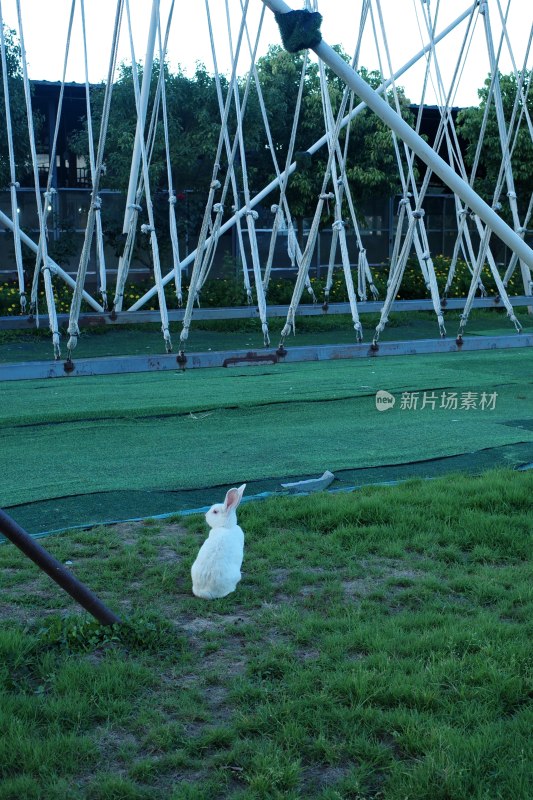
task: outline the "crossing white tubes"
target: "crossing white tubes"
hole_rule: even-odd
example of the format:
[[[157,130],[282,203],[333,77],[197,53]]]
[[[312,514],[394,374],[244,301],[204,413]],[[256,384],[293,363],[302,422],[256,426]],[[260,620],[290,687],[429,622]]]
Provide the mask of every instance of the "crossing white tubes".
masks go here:
[[[478,4],[477,0],[435,37],[432,43],[426,45],[390,77],[386,80],[375,90],[378,95],[384,92],[394,81],[398,79],[416,63],[422,59],[432,47],[444,39],[459,25],[470,16]],[[290,175],[295,171],[297,165],[294,161],[292,164],[249,201],[252,209],[258,205]],[[367,103],[363,100],[344,117],[341,123],[341,129],[347,125],[367,107]],[[156,287],[152,287],[127,310],[136,311],[143,307],[157,292]],[[246,213],[246,208],[238,210],[233,216],[222,225],[218,235],[224,234],[228,230]],[[306,150],[311,154],[317,152],[326,144],[328,136],[325,134]],[[181,263],[183,268],[194,262],[196,255],[196,250],[190,253]],[[172,270],[163,277],[164,286],[173,278],[174,274]],[[206,246],[205,238],[202,246]],[[290,10],[287,6],[284,10]]]
[[[152,71],[153,58],[159,19],[159,0],[153,0],[143,73],[143,77],[139,107],[134,149],[132,158],[125,214],[123,226],[123,233],[128,233],[132,211],[132,207],[136,193],[141,159],[141,143],[145,135],[145,125]]]
[[[2,9],[0,1],[0,43],[1,59],[6,127],[6,134],[8,146],[10,177],[10,189],[11,209],[13,224],[15,258],[19,287],[21,314],[26,310],[26,299],[20,235],[19,228],[17,189],[19,185],[16,179],[16,171],[13,134],[11,116],[7,60]]]
[[[56,274],[60,277],[73,289],[76,284],[75,280],[67,273],[49,256],[47,256],[47,265],[50,271]],[[22,243],[29,247],[33,252],[37,254],[39,250],[39,246],[22,230],[20,230],[20,235]],[[82,295],[84,300],[96,311],[100,312],[104,311],[103,307],[96,301],[84,290]],[[0,223],[12,231],[14,227],[12,220],[0,210]]]
[[[529,266],[533,268],[533,251],[518,234],[503,221],[497,214],[420,136],[332,49],[323,39],[313,50],[341,79],[345,81],[372,110],[450,187],[485,223],[514,252]],[[262,0],[272,11],[283,14],[293,10],[282,0]]]

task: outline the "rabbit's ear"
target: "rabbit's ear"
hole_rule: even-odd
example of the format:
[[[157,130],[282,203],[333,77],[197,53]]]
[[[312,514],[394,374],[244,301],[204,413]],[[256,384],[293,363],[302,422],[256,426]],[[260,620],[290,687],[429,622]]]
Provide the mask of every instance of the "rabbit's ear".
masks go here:
[[[232,488],[227,492],[225,500],[224,507],[226,511],[237,508],[241,500],[246,484],[245,484],[238,488]]]

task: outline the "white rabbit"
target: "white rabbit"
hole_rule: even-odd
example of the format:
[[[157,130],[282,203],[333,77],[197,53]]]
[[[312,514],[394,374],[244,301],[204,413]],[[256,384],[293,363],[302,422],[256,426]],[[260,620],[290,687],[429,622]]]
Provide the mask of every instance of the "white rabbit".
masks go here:
[[[208,599],[221,598],[234,591],[241,578],[241,569],[244,547],[244,533],[237,523],[236,509],[241,501],[246,485],[244,484],[238,488],[228,489],[224,504],[214,504],[205,515],[206,521],[212,530],[200,549],[197,557],[191,568],[192,586],[193,594],[198,597]]]

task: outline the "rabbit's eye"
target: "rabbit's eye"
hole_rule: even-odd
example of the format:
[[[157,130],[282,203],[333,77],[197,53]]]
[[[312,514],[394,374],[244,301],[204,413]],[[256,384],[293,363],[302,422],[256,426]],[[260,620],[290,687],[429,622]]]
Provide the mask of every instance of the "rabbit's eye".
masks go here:
[[[217,514],[218,512],[217,508],[216,510],[215,508],[213,511],[214,514]]]

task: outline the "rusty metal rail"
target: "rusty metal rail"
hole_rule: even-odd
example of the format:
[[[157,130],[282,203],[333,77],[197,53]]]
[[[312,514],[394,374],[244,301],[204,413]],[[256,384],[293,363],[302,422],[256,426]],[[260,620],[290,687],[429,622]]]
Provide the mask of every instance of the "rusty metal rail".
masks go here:
[[[460,340],[454,338],[430,339],[389,342],[381,342],[375,347],[370,343],[289,347],[285,350],[266,349],[262,351],[213,351],[198,353],[125,356],[117,356],[98,358],[81,358],[70,361],[42,361],[6,364],[0,364],[0,381],[101,375],[111,374],[195,369],[199,368],[264,365],[269,363],[278,368],[287,363],[341,359],[378,358],[384,356],[471,352],[492,349],[504,349],[533,346],[533,334],[515,334],[510,335],[478,336],[465,337]]]

